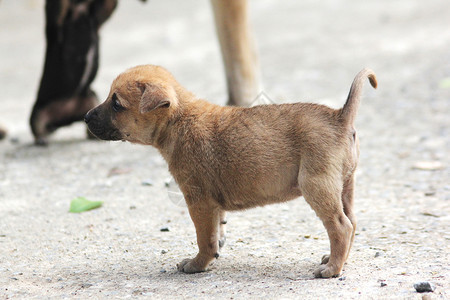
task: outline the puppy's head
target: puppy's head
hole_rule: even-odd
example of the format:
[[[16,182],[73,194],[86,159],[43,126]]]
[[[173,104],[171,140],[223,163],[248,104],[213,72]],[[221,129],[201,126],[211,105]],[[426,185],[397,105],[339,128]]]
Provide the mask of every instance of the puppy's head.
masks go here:
[[[103,140],[120,140],[143,144],[153,145],[161,128],[175,113],[179,104],[176,90],[179,86],[171,74],[161,67],[149,65],[133,67],[119,75],[113,82],[107,100],[86,114],[85,119],[89,129],[94,135]]]

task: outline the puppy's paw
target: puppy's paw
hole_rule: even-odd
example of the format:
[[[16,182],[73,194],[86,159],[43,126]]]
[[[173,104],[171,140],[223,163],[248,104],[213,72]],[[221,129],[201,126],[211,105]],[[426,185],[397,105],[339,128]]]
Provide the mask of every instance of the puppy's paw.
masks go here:
[[[328,264],[321,264],[314,272],[315,279],[316,278],[324,278],[337,277],[341,274],[340,273],[335,266],[331,266]]]
[[[178,271],[186,273],[196,273],[203,272],[207,269],[197,265],[194,259],[184,259],[184,260],[180,262],[177,266]]]

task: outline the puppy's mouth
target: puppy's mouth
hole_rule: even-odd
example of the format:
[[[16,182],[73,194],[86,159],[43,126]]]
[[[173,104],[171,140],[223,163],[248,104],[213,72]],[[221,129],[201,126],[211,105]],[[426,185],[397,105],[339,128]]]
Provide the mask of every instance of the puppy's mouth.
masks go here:
[[[116,129],[110,130],[106,130],[102,128],[92,128],[88,126],[89,131],[95,136],[100,139],[102,140],[117,141],[122,140],[120,141],[125,141],[124,137],[121,135],[120,131]]]
[[[90,132],[96,137],[102,140],[107,140],[114,141],[121,140],[124,138],[119,130],[108,121],[107,122],[108,118],[100,117],[99,109],[97,108],[88,112],[85,117],[85,121]]]

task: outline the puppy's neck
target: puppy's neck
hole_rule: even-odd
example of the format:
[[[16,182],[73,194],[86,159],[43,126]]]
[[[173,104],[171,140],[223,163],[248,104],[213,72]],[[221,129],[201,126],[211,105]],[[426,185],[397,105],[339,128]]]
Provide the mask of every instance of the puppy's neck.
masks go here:
[[[195,96],[190,92],[183,88],[181,85],[175,84],[173,87],[176,94],[176,101],[171,101],[169,108],[161,108],[152,115],[153,117],[147,121],[150,126],[147,130],[148,134],[145,138],[145,142],[142,144],[150,145],[156,148],[167,157],[166,153],[171,153],[172,151],[174,142],[177,138],[177,129],[183,118],[184,111],[187,111],[186,106],[195,99]]]
[[[190,147],[189,141],[194,141],[199,144],[207,142],[210,135],[213,134],[212,129],[212,125],[219,116],[229,113],[231,107],[224,107],[210,103],[206,101],[189,97],[188,100],[180,97],[177,109],[173,113],[171,117],[167,120],[165,128],[160,133],[154,144],[166,161],[170,163],[175,155],[178,157],[184,153],[187,147]]]

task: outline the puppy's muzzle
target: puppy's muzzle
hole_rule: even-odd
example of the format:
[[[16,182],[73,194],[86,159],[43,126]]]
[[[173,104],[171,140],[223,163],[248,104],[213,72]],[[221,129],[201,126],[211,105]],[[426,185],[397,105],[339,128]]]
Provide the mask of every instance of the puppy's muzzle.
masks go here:
[[[100,113],[98,107],[91,110],[85,115],[84,120],[90,132],[98,138],[104,140],[121,140],[122,138],[119,130],[112,125],[111,119],[109,115]]]

